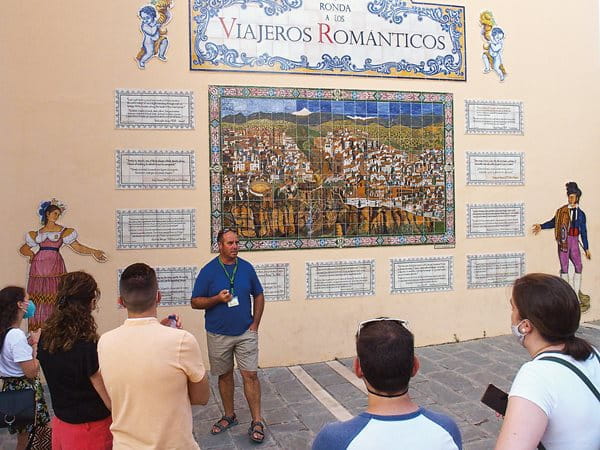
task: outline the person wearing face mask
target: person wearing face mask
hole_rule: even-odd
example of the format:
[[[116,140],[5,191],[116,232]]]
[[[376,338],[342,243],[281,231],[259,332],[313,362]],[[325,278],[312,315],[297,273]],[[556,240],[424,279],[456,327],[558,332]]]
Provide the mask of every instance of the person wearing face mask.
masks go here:
[[[0,291],[0,375],[3,381],[2,391],[18,391],[31,388],[35,391],[36,409],[36,425],[41,426],[47,424],[50,420],[47,406],[44,399],[42,386],[38,378],[39,364],[36,358],[38,341],[40,336],[40,330],[31,333],[29,340],[20,328],[23,319],[28,319],[35,314],[35,305],[22,287],[8,286]],[[28,433],[32,430],[32,425],[19,427],[11,426],[7,427],[11,434],[17,434],[17,450],[25,449],[28,441]]]
[[[525,363],[518,372],[511,387],[506,415],[496,445],[496,450],[514,450],[543,448],[547,450],[581,450],[600,449],[600,357],[597,350],[585,340],[576,336],[581,314],[577,295],[566,280],[548,274],[534,273],[520,278],[514,282],[511,301],[511,326],[513,334],[531,355],[532,361]]]

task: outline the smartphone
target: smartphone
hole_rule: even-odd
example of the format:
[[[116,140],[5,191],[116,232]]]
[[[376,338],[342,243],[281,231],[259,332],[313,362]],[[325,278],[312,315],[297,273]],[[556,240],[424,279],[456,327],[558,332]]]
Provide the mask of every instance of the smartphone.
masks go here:
[[[498,388],[494,384],[489,384],[486,390],[481,399],[481,402],[503,416],[506,414],[506,410],[508,402],[508,394]]]

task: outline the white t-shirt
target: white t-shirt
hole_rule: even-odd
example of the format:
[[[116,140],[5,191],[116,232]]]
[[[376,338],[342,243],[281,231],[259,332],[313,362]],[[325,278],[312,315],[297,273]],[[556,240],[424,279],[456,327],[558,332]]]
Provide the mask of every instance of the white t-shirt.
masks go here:
[[[541,441],[547,450],[585,450],[600,449],[600,402],[586,384],[570,369],[556,362],[539,360],[547,355],[563,359],[574,365],[584,373],[598,390],[600,390],[600,363],[594,354],[585,361],[576,361],[572,357],[560,353],[544,352],[522,366],[516,376],[511,388],[509,396],[517,396],[529,400],[542,409],[548,418],[548,424]]]
[[[7,377],[20,377],[25,375],[19,363],[31,360],[33,359],[32,348],[28,343],[25,333],[20,328],[13,328],[7,333],[3,347],[0,353],[0,375]]]

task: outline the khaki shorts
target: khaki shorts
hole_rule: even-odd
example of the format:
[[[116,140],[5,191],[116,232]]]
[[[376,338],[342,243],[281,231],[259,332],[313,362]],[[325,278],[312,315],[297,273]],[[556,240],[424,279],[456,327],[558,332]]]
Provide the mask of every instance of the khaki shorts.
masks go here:
[[[219,376],[225,374],[234,368],[234,353],[237,365],[240,370],[252,372],[256,372],[258,368],[258,332],[248,330],[241,335],[237,336],[229,336],[212,333],[207,331],[207,340],[209,360],[212,374]]]

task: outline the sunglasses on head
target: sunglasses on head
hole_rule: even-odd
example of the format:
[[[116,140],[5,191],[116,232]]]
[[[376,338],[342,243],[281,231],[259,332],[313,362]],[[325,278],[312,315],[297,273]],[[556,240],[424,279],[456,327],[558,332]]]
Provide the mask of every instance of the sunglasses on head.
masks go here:
[[[391,321],[395,322],[404,327],[408,329],[408,321],[402,320],[402,319],[386,317],[381,317],[379,318],[371,319],[360,322],[357,329],[356,336],[358,337],[362,329],[367,325],[371,323],[379,322],[384,321]]]

